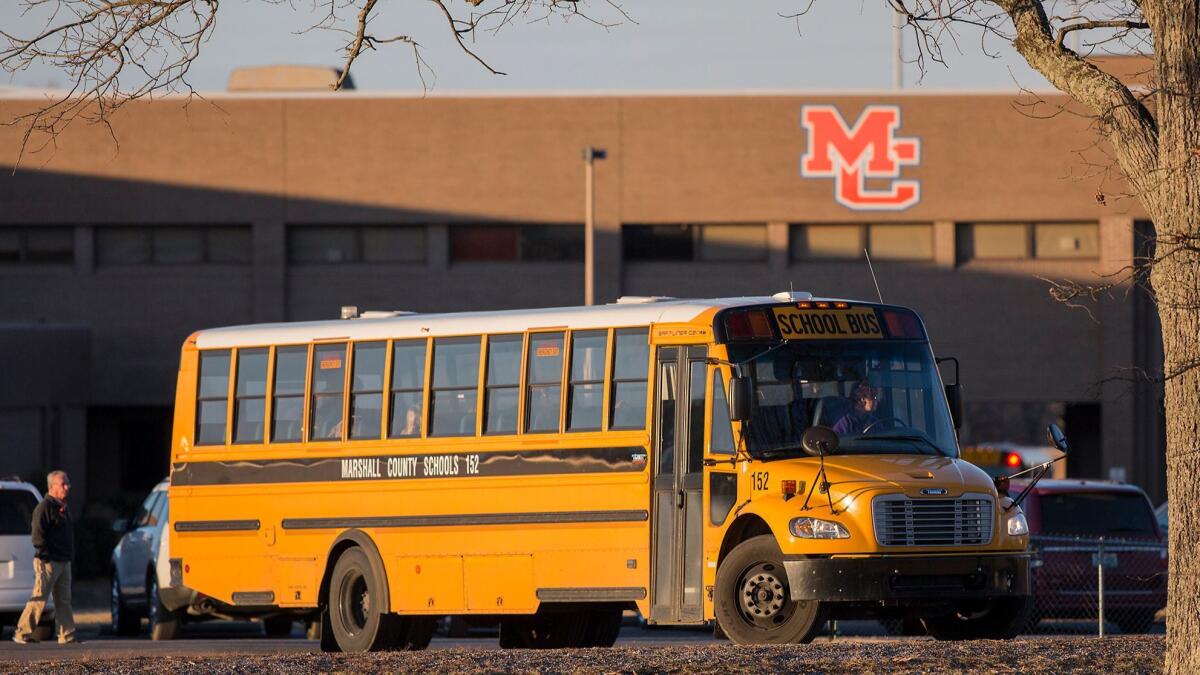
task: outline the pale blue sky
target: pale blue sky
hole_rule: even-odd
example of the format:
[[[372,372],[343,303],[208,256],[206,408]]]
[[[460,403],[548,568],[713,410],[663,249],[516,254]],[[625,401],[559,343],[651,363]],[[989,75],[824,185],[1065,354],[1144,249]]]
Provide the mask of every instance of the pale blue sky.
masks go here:
[[[473,46],[506,76],[491,75],[455,48],[435,5],[414,0],[384,0],[371,31],[380,36],[398,33],[412,34],[424,45],[426,58],[436,72],[435,92],[471,91],[738,90],[812,90],[885,89],[891,87],[891,20],[882,0],[817,0],[810,14],[796,21],[779,16],[802,8],[808,0],[679,0],[627,1],[623,6],[635,20],[607,30],[582,20],[513,23],[494,35],[480,34]],[[309,0],[292,0],[295,7],[256,0],[222,0],[214,33],[189,77],[197,90],[224,90],[230,71],[237,66],[285,63],[340,66],[343,35],[320,31],[296,35],[314,22]],[[990,58],[981,54],[979,33],[964,27],[959,40],[962,53],[947,45],[948,68],[931,63],[921,84],[915,64],[905,66],[906,85],[924,90],[1045,88],[1047,84],[1024,64],[1008,45],[993,41],[989,47],[1002,58]],[[352,70],[359,89],[420,91],[410,50],[393,45],[363,55]],[[64,75],[44,66],[12,75],[0,72],[0,84],[57,88],[68,84]],[[0,23],[6,31],[26,33],[38,25],[21,16],[15,0],[6,0],[0,8]],[[621,19],[606,3],[592,1],[591,13],[604,19]]]

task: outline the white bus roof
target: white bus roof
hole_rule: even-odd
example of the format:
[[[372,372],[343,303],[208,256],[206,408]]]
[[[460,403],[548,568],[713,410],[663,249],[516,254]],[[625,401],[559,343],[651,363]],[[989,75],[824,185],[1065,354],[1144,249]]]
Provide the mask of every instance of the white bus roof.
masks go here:
[[[322,340],[357,340],[482,334],[514,333],[543,328],[563,328],[580,329],[646,325],[662,322],[687,322],[709,309],[787,301],[787,293],[776,296],[717,298],[713,299],[625,298],[608,305],[435,314],[405,314],[376,317],[368,316],[352,319],[231,326],[200,331],[196,336],[197,348],[203,349],[276,344],[299,344]],[[790,293],[792,300],[818,299],[807,293]]]

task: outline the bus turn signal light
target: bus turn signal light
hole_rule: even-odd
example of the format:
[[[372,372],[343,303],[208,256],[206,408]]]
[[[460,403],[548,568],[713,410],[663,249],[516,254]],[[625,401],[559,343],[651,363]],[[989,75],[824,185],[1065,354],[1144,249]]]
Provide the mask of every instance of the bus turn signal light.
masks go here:
[[[794,480],[784,480],[781,482],[783,498],[786,501],[796,496],[797,492],[797,482]]]

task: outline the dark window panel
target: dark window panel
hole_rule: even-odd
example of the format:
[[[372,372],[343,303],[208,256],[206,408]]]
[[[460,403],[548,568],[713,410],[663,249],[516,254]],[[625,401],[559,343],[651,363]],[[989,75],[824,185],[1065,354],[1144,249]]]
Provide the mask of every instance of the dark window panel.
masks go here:
[[[518,260],[518,245],[519,235],[517,227],[508,225],[457,225],[450,227],[450,257],[452,262],[512,262]]]
[[[623,256],[625,260],[638,261],[689,261],[694,259],[694,234],[692,225],[627,225],[622,228]]]
[[[206,232],[207,246],[207,259],[209,263],[247,264],[252,261],[253,241],[251,228],[246,226],[238,227],[218,227],[208,228]]]
[[[358,229],[353,227],[319,226],[292,226],[288,232],[288,257],[291,262],[302,263],[345,263],[356,262],[360,259]]]
[[[203,263],[205,259],[204,230],[200,228],[190,227],[162,227],[152,230],[153,262],[160,264],[192,264]]]
[[[423,263],[427,257],[427,229],[423,226],[368,226],[362,228],[362,258],[364,262],[382,262]]]
[[[529,225],[520,228],[520,260],[525,261],[584,261],[584,230],[583,226],[565,225]]]
[[[104,265],[118,266],[125,265],[144,265],[151,262],[152,256],[151,232],[149,228],[119,227],[103,227],[97,229],[95,242],[97,264]]]

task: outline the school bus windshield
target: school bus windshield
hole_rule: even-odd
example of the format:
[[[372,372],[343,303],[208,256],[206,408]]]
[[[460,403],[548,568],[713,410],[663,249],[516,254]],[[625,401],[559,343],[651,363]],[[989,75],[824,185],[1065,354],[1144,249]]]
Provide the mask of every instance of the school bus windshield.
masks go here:
[[[934,361],[927,342],[874,341],[850,343],[846,341],[808,341],[730,347],[731,361],[749,364],[744,370],[751,378],[754,394],[746,437],[749,452],[756,457],[771,457],[802,454],[801,437],[806,428],[821,425],[832,429],[840,436],[836,454],[926,454],[958,456],[953,427]]]

